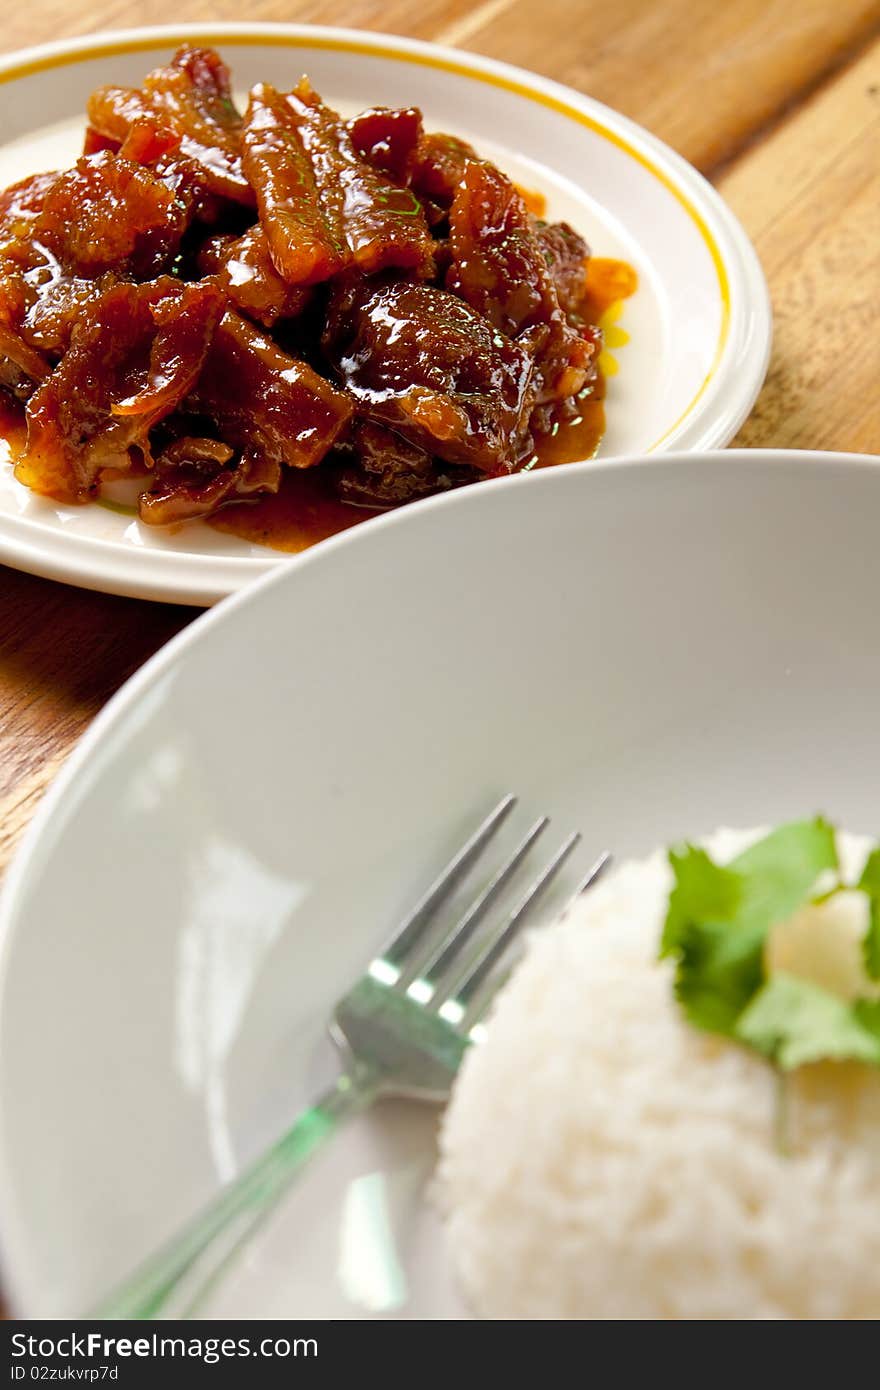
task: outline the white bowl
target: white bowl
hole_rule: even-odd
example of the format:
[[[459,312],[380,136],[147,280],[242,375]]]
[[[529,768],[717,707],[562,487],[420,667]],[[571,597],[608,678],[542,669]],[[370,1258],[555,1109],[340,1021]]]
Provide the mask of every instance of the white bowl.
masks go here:
[[[279,1130],[333,1070],[322,1028],[330,1007],[470,822],[507,788],[520,792],[523,816],[551,812],[557,837],[578,826],[585,840],[568,882],[603,846],[625,855],[726,823],[750,825],[823,810],[855,831],[876,833],[880,824],[879,461],[821,454],[731,452],[584,465],[496,483],[411,508],[322,546],[196,622],[135,677],[95,723],[45,803],[11,875],[3,903],[0,999],[0,1220],[9,1293],[22,1315],[68,1315],[81,1310]],[[225,1289],[214,1311],[240,1315],[452,1317],[458,1311],[435,1218],[423,1198],[432,1160],[430,1116],[400,1108],[364,1119],[321,1160]]]

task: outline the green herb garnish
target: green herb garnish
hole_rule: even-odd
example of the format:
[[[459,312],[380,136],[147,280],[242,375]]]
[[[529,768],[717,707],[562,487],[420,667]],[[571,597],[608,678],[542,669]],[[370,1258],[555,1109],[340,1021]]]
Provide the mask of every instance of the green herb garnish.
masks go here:
[[[880,848],[869,856],[857,886],[868,895],[870,902],[870,925],[863,943],[863,952],[866,969],[870,979],[880,980]]]
[[[849,1002],[811,982],[778,971],[768,978],[764,952],[770,930],[816,900],[817,880],[830,870],[836,883],[819,901],[842,891],[834,828],[821,817],[780,826],[725,866],[717,866],[705,850],[688,844],[668,854],[675,879],[661,941],[660,955],[675,957],[675,994],[689,1022],[704,1030],[724,1035],[758,1051],[785,1070],[822,1059],[854,1059],[880,1065],[880,1002],[864,998]],[[880,849],[871,855],[856,887],[870,898],[870,923],[862,948],[868,977],[880,980]]]
[[[813,1061],[855,1059],[880,1065],[880,1005],[863,1000],[852,1005],[810,982],[779,971],[761,988],[738,1020],[736,1035],[741,1041],[761,1052],[787,1070]]]

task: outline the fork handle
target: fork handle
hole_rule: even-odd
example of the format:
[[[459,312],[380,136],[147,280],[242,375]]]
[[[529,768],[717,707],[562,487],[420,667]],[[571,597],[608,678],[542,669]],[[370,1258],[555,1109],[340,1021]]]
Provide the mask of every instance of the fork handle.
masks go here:
[[[314,1154],[346,1120],[371,1105],[380,1091],[379,1074],[365,1067],[345,1073],[316,1103],[301,1113],[289,1130],[267,1151],[230,1183],[173,1238],[156,1252],[95,1309],[91,1316],[101,1319],[158,1319],[169,1316],[192,1317],[250,1238],[275,1207]]]

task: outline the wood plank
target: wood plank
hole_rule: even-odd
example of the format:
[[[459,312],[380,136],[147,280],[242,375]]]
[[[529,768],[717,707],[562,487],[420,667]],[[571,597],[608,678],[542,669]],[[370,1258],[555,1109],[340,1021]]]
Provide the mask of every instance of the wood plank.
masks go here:
[[[820,93],[720,181],[720,188],[756,244],[771,288],[775,319],[774,351],[767,381],[754,411],[735,442],[743,445],[880,452],[880,240],[877,229],[880,197],[880,41],[842,77]]]
[[[8,865],[21,839],[49,786],[65,762],[69,750],[62,748],[37,762],[33,768],[16,782],[6,796],[0,796],[0,873]]]
[[[729,160],[768,124],[858,52],[880,29],[880,4],[875,0],[800,0],[797,6],[786,0],[676,0],[618,0],[612,5],[573,4],[571,0],[518,0],[467,39],[465,46],[533,69],[567,83],[633,117],[676,148],[705,172]]]
[[[195,615],[196,610],[167,605],[145,603],[79,590],[0,567],[0,860],[2,871],[43,791],[80,734],[123,681]]]
[[[125,0],[37,0],[27,7],[8,7],[4,14],[0,49],[13,49],[78,34],[142,25],[197,23],[214,24],[224,21],[314,23],[373,29],[431,39],[451,25],[467,19],[474,7],[468,0],[422,0],[418,5],[399,0],[292,0],[252,0],[244,7],[239,0],[151,0],[138,4]]]

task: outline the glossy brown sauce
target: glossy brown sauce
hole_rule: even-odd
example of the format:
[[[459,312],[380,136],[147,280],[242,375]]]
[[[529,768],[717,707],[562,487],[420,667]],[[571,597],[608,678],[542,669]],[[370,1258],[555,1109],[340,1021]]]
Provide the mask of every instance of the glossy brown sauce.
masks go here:
[[[321,469],[295,471],[285,468],[279,493],[254,502],[235,503],[226,507],[206,523],[219,531],[235,535],[248,541],[288,552],[299,552],[318,542],[374,516],[383,514],[381,509],[358,506],[338,500]]]
[[[299,552],[321,540],[382,513],[380,509],[356,506],[339,501],[318,469],[297,473],[287,470],[279,494],[253,503],[230,504],[207,523],[217,530],[286,552]],[[579,402],[579,414],[539,441],[535,456],[526,469],[555,466],[593,458],[605,432],[604,381],[602,377]],[[598,324],[613,306],[632,295],[638,286],[636,271],[626,262],[595,257],[589,262],[582,316],[589,322]]]
[[[24,407],[7,395],[4,391],[0,391],[0,463],[13,463],[24,447],[26,439],[26,429]]]
[[[538,439],[534,461],[526,467],[543,468],[587,460],[595,456],[605,430],[605,414],[604,405],[605,383],[601,376],[588,393],[578,398],[579,414],[555,428],[553,432]]]
[[[378,509],[357,506],[338,500],[320,469],[298,471],[286,470],[279,494],[255,502],[237,503],[226,507],[207,523],[222,532],[283,551],[297,552],[382,512]],[[604,432],[604,382],[602,376],[580,402],[579,414],[540,440],[535,456],[527,468],[561,465],[594,457]],[[633,294],[637,286],[636,272],[625,262],[595,257],[589,264],[583,311],[585,320],[597,324],[612,307]],[[24,408],[0,391],[0,461],[14,461],[25,440]]]
[[[320,468],[300,471],[285,470],[279,493],[254,502],[237,503],[226,506],[206,523],[218,530],[258,544],[293,553],[302,551],[315,543],[387,510],[355,505],[338,500]],[[539,440],[535,454],[522,471],[585,460],[594,456],[604,433],[604,382],[600,376],[587,398],[579,401],[579,414]]]

